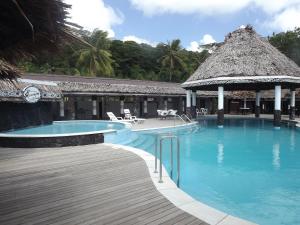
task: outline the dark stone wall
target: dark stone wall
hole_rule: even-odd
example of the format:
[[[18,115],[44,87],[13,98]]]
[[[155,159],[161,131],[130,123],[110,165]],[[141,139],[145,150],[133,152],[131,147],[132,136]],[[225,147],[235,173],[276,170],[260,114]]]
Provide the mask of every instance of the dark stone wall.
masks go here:
[[[72,136],[44,137],[0,137],[0,147],[21,148],[34,148],[55,147],[74,146],[85,145],[103,143],[104,141],[104,135],[101,133],[97,133],[95,134],[85,134]]]
[[[36,126],[46,124],[51,124],[53,121],[52,102],[40,102],[32,104],[27,103],[5,102],[0,102],[0,131],[4,131],[14,129],[18,129],[27,127],[32,126]]]

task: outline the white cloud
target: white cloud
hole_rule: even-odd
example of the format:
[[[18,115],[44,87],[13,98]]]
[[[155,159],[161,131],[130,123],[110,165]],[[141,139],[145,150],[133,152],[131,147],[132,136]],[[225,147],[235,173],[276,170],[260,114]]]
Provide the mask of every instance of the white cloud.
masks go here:
[[[138,37],[133,35],[127,35],[129,36],[124,36],[123,39],[123,41],[133,41],[139,44],[144,43],[152,46],[156,46],[157,44],[156,42],[152,42],[148,40],[141,38]]]
[[[300,26],[300,21],[299,17],[300,9],[300,0],[211,0],[207,1],[203,0],[136,0],[129,0],[135,8],[142,11],[145,15],[152,16],[158,14],[170,13],[171,14],[198,14],[206,16],[215,16],[225,14],[231,14],[247,8],[253,8],[257,10],[262,10],[265,14],[267,19],[260,24],[276,30],[285,31],[288,29],[292,29],[296,26]]]
[[[130,0],[131,4],[138,9],[142,11],[147,15],[152,15],[166,13],[190,14],[195,13],[199,13],[209,15],[216,13],[231,13],[239,10],[243,8],[249,4],[252,0],[213,0],[206,1],[202,0],[183,0],[185,1],[179,0]]]
[[[200,52],[203,50],[199,49],[200,46],[198,42],[196,41],[192,41],[188,47],[187,46],[187,50],[196,52]]]
[[[256,5],[258,7],[265,11],[268,14],[272,14],[277,13],[285,9],[294,7],[295,6],[300,4],[300,0],[262,0],[253,0],[253,1]]]
[[[279,13],[274,15],[272,18],[265,22],[265,25],[273,29],[281,31],[294,30],[295,27],[300,27],[300,5],[297,7],[289,8]]]
[[[74,22],[88,30],[92,31],[96,28],[107,31],[110,37],[114,37],[114,32],[112,28],[115,25],[122,24],[124,19],[123,15],[118,11],[115,10],[111,7],[103,2],[103,0],[63,0],[69,4],[73,6],[70,10],[71,21]]]
[[[200,44],[204,44],[202,45],[214,43],[216,42],[214,38],[209,34],[205,34],[200,41]]]
[[[268,13],[272,14],[280,11],[284,9],[292,7],[299,4],[300,0],[238,0],[211,0],[207,1],[197,0],[158,0],[130,0],[131,4],[138,9],[142,11],[147,15],[152,15],[164,13],[169,13],[188,14],[199,13],[207,15],[224,14],[236,12],[244,8],[251,6],[257,7]]]
[[[192,41],[188,47],[187,46],[187,50],[191,51],[200,52],[204,50],[205,49],[201,48],[201,45],[204,45],[214,43],[216,42],[214,38],[209,34],[205,34],[201,39],[199,42],[195,41]]]

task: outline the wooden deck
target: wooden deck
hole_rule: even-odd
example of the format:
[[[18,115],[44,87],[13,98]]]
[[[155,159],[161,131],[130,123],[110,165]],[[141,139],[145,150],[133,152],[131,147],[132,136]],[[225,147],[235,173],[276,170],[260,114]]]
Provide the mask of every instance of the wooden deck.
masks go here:
[[[150,177],[144,161],[134,154],[120,149],[115,149],[102,145],[91,145],[87,146],[44,149],[10,149],[0,148],[0,224],[7,225],[18,224],[28,224],[32,225],[43,224],[70,224],[74,225],[79,224],[167,224],[207,224],[177,208],[157,191]]]

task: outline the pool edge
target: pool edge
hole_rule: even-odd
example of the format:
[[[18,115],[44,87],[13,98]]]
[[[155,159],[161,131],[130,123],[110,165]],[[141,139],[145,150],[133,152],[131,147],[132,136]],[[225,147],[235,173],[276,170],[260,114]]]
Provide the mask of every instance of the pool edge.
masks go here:
[[[153,155],[141,149],[131,147],[117,144],[103,143],[103,145],[109,146],[115,148],[121,148],[125,150],[129,151],[139,156],[144,160],[146,164],[152,181],[158,191],[178,208],[198,218],[203,221],[212,225],[258,225],[258,224],[236,217],[225,213],[219,210],[209,206],[195,199],[179,188],[176,185],[173,181],[168,175],[164,166],[163,167],[163,183],[158,183],[158,173],[154,173],[154,163],[155,159]]]

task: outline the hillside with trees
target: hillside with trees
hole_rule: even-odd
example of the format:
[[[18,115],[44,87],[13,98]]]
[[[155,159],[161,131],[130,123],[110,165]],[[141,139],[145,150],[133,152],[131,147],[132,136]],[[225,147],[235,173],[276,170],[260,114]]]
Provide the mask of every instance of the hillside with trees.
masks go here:
[[[166,43],[160,43],[156,46],[152,46],[147,44],[139,44],[133,41],[125,41],[108,39],[106,31],[96,30],[94,32],[80,31],[80,37],[84,40],[85,44],[78,42],[73,42],[61,46],[59,53],[55,55],[45,52],[29,60],[20,62],[18,66],[27,72],[89,76],[94,76],[151,80],[178,82],[182,82],[186,80],[209,55],[208,51],[196,52],[189,51],[183,48],[179,39],[172,40]],[[292,31],[288,31],[284,33],[274,34],[268,38],[271,44],[293,60],[300,66],[300,27]]]
[[[284,54],[290,58],[294,61],[300,66],[300,28],[296,28],[294,31],[290,31],[284,32],[278,34],[274,34],[270,37],[268,38],[271,44],[277,48]]]
[[[59,53],[55,55],[44,52],[38,56],[31,59],[19,63],[19,67],[28,72],[40,73],[61,74],[88,76],[94,76],[139,79],[180,82],[186,80],[189,76],[206,58],[209,55],[207,51],[197,52],[188,51],[181,46],[180,40],[177,39],[167,43],[160,43],[154,47],[147,44],[139,44],[133,41],[110,40],[107,36],[107,32],[96,30],[91,33],[87,31],[81,31],[80,35],[87,44],[81,44],[77,42],[61,46]]]

